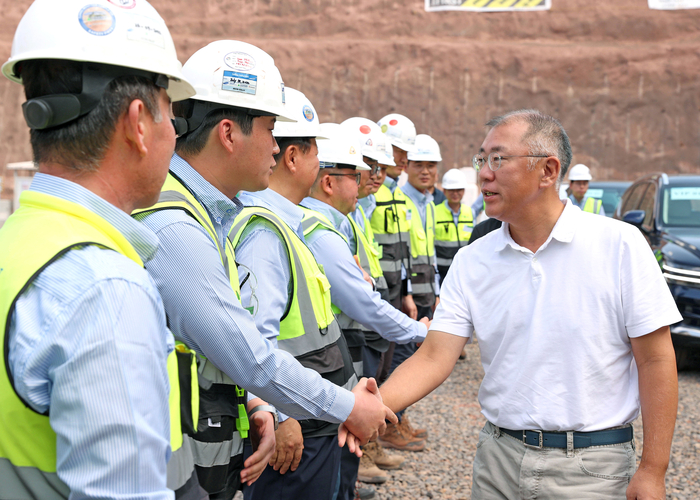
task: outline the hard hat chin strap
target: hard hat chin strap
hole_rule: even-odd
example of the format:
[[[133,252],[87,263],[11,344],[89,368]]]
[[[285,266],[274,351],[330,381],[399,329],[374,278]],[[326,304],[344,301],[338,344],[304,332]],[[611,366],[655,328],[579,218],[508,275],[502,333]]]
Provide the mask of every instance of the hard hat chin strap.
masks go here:
[[[93,110],[99,103],[109,83],[120,76],[139,76],[147,78],[157,86],[167,90],[169,81],[167,76],[131,68],[88,63],[82,63],[82,90],[80,94],[53,94],[35,98],[29,100],[22,105],[23,112],[26,123],[31,129],[40,130],[48,129],[69,123]]]

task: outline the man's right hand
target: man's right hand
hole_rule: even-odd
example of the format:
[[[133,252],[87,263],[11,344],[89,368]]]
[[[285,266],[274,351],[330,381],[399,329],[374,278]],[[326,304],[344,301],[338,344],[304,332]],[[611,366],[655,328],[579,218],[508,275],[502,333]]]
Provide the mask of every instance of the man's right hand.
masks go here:
[[[299,465],[304,447],[302,431],[299,422],[291,417],[280,423],[278,429],[275,433],[276,441],[276,449],[274,454],[270,460],[269,465],[271,466],[281,474],[285,474],[288,470],[295,471]]]
[[[395,424],[399,420],[390,409],[384,405],[375,379],[362,378],[352,391],[355,395],[355,404],[349,417],[339,429],[339,445],[343,447],[350,432],[360,444],[365,444],[384,432],[386,428],[386,419]]]
[[[413,320],[417,320],[417,316],[418,312],[414,301],[412,295],[407,295],[402,298],[402,311]]]

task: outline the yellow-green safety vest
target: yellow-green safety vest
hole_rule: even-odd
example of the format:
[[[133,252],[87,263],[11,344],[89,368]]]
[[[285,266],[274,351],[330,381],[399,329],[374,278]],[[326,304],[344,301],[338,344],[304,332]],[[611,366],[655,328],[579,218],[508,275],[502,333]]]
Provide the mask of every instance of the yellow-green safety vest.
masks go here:
[[[590,197],[587,197],[586,201],[583,208],[583,212],[588,212],[596,214],[600,214],[602,206],[602,200]]]
[[[410,273],[413,298],[416,305],[427,307],[432,306],[435,302],[435,291],[434,287],[435,271],[433,260],[435,253],[435,206],[431,201],[426,207],[426,219],[424,227],[418,208],[410,198],[406,196],[407,216],[410,223],[411,255],[411,264]]]
[[[4,355],[0,361],[0,483],[0,498],[34,498],[39,499],[68,498],[68,487],[56,476],[56,436],[50,425],[48,413],[42,414],[35,411],[16,393],[6,361],[8,357],[10,321],[17,299],[46,267],[72,249],[88,245],[94,245],[117,251],[143,268],[143,262],[134,248],[118,230],[103,218],[79,204],[38,192],[26,191],[20,196],[20,207],[6,222],[0,231],[0,321],[3,327],[0,339],[4,348]],[[195,359],[192,353],[181,347],[179,357],[174,350],[167,358],[167,369],[170,382],[170,439],[172,452],[177,452],[183,444],[181,419],[196,422],[198,417],[198,391]],[[181,417],[180,383],[188,383],[192,397],[187,414]]]
[[[437,263],[439,267],[449,267],[455,255],[460,248],[467,245],[474,225],[472,208],[465,204],[461,204],[457,224],[455,224],[452,210],[449,206],[447,200],[435,206],[435,244]]]
[[[244,208],[236,217],[229,233],[229,239],[234,248],[238,247],[246,227],[257,218],[265,219],[274,226],[284,244],[289,258],[292,286],[289,302],[280,322],[280,329],[277,341],[279,348],[290,353],[304,366],[317,372],[324,378],[335,384],[350,390],[358,382],[352,367],[351,359],[332,309],[330,290],[330,285],[322,269],[309,249],[294,231],[280,218],[273,212],[263,207],[252,206]],[[308,437],[334,434],[337,425],[315,420],[305,420],[300,422],[304,435]]]
[[[213,416],[233,414],[236,418],[236,433],[220,441],[200,441],[196,436],[189,440],[195,462],[200,472],[200,485],[205,489],[217,489],[223,480],[221,469],[217,464],[221,465],[222,456],[231,454],[240,455],[243,449],[243,440],[248,436],[249,422],[245,401],[246,397],[245,390],[237,385],[229,376],[217,367],[203,355],[197,355],[198,375],[199,384],[202,388],[200,405],[203,413],[202,418]],[[174,173],[170,172],[167,176],[157,203],[151,207],[133,212],[132,215],[139,219],[150,213],[163,210],[181,210],[194,219],[202,226],[217,249],[221,263],[224,268],[236,297],[240,301],[239,277],[233,248],[227,238],[222,246],[206,209]],[[234,396],[230,395],[231,389],[233,385]]]
[[[375,194],[376,207],[371,216],[370,225],[376,241],[382,248],[382,252],[380,256],[380,265],[390,290],[389,299],[395,305],[399,298],[401,283],[401,267],[403,262],[406,272],[410,272],[410,224],[406,216],[407,212],[406,197],[399,187],[392,192],[384,183]]]

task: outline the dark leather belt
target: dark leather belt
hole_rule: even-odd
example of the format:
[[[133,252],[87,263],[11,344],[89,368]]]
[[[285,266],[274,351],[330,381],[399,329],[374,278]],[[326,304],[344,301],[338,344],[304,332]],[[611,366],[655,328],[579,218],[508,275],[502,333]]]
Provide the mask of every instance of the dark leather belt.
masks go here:
[[[629,442],[633,439],[633,429],[631,425],[626,427],[589,432],[573,432],[573,444],[575,449],[596,446],[601,446],[617,444]],[[503,428],[499,428],[501,432],[509,435],[521,441],[527,446],[539,449],[545,447],[558,448],[567,449],[567,432],[550,432],[535,430],[531,430],[517,431]]]

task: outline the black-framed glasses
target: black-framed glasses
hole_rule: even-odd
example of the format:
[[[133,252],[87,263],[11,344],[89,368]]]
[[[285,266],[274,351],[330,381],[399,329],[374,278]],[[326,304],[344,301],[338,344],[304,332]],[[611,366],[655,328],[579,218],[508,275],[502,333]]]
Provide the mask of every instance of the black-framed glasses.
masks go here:
[[[551,155],[502,155],[496,152],[491,152],[486,158],[481,154],[477,154],[473,156],[472,163],[474,168],[477,172],[481,170],[486,162],[490,169],[495,172],[502,166],[502,160],[512,158],[521,158],[525,157],[530,158],[547,158]]]
[[[353,177],[354,177],[358,186],[360,185],[361,179],[361,173],[348,174],[334,173],[330,173],[329,176]]]
[[[375,160],[369,162],[365,160],[364,159],[365,164],[370,168],[370,175],[371,177],[379,175],[381,168],[378,162]]]

